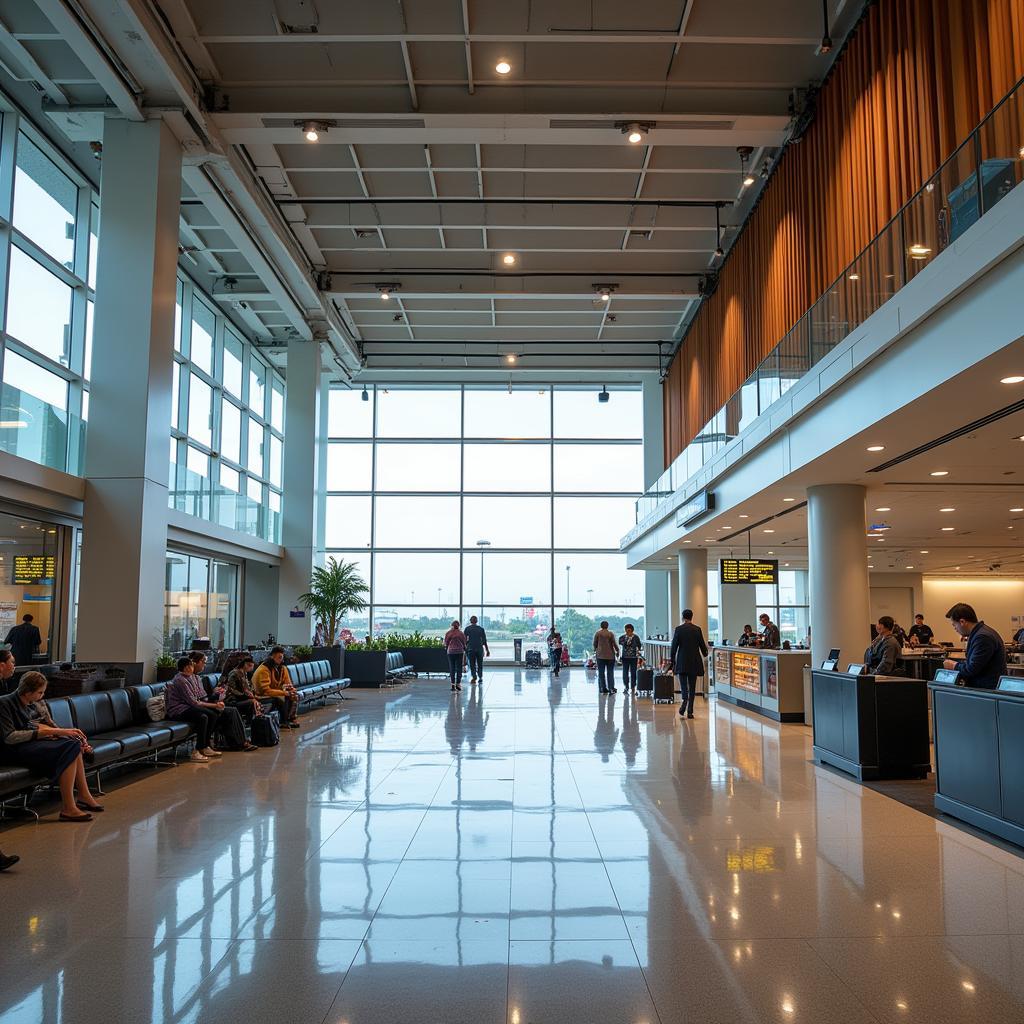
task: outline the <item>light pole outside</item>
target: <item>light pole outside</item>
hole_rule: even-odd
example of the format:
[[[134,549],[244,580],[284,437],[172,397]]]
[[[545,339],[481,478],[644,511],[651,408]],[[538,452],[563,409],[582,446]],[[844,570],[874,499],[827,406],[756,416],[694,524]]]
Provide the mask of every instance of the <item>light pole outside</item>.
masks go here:
[[[479,547],[481,556],[480,569],[480,584],[481,588],[480,603],[480,619],[482,624],[484,620],[484,549],[490,546],[490,540],[478,540],[475,544]]]

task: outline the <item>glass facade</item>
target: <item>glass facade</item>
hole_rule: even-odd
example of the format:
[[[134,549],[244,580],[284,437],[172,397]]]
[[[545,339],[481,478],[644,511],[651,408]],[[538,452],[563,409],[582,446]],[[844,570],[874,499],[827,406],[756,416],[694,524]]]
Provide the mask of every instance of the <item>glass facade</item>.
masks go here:
[[[453,619],[478,614],[488,630],[492,657],[511,659],[515,637],[523,639],[523,650],[539,647],[554,620],[577,657],[589,648],[597,622],[606,617],[615,630],[631,620],[643,632],[644,573],[629,571],[617,544],[633,523],[635,496],[643,489],[641,390],[612,388],[609,403],[598,403],[596,389],[540,385],[519,388],[445,385],[429,388],[379,386],[367,388],[368,402],[359,390],[334,388],[330,395],[326,488],[323,503],[325,554],[358,563],[371,590],[368,612],[345,622],[357,634],[417,629],[441,636]]]
[[[165,604],[163,635],[164,652],[174,653],[190,649],[196,639],[209,639],[214,650],[235,647],[238,643],[238,598],[241,567],[235,563],[172,550],[166,555]]]
[[[285,384],[281,377],[207,300],[188,278],[181,277],[178,282],[169,478],[169,503],[172,508],[276,543],[280,541]]]
[[[79,475],[83,470],[85,420],[88,413],[89,364],[97,218],[96,195],[90,184],[51,149],[29,122],[10,109],[0,111],[0,214],[6,251],[0,265],[7,268],[0,292],[2,332],[0,343],[0,450],[66,472]]]

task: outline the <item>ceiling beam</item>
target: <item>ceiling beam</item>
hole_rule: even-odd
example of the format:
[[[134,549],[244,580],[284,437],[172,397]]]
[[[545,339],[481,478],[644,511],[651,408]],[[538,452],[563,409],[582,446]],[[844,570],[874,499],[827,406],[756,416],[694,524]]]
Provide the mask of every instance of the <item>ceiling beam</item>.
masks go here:
[[[545,44],[607,44],[620,45],[663,44],[675,47],[684,44],[774,47],[787,46],[817,48],[821,37],[783,36],[747,36],[681,35],[679,31],[663,32],[629,31],[617,30],[613,32],[589,31],[554,31],[542,33],[332,33],[298,33],[276,34],[256,33],[220,34],[201,34],[198,38],[205,44],[247,45],[258,44],[299,45],[353,44],[360,43],[489,43],[512,44],[530,43]]]

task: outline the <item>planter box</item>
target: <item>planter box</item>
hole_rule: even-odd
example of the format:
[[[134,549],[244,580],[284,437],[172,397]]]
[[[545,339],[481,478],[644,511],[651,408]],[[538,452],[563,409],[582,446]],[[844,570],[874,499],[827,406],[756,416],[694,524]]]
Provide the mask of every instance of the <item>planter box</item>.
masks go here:
[[[343,651],[343,667],[351,681],[352,687],[380,687],[386,684],[386,651]]]
[[[424,674],[436,674],[447,675],[449,671],[449,665],[446,651],[440,647],[412,647],[401,650],[404,663],[412,666],[417,673]]]

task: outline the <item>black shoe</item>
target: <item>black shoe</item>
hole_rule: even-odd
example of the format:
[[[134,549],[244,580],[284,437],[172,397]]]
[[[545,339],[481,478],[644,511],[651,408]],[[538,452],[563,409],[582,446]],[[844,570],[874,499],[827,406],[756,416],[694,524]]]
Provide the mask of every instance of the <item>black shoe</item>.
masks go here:
[[[686,717],[689,719],[694,719],[695,717],[693,713],[691,712],[692,713],[688,713]]]
[[[456,691],[456,686],[453,684],[451,687],[451,691],[453,692]]]
[[[617,691],[617,689],[613,687],[607,692],[612,693],[616,693]]]
[[[685,712],[684,708],[681,707],[678,713],[680,717],[685,717]]]
[[[16,855],[5,855],[0,852],[0,871],[4,871],[20,862],[20,857]]]

